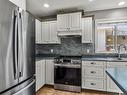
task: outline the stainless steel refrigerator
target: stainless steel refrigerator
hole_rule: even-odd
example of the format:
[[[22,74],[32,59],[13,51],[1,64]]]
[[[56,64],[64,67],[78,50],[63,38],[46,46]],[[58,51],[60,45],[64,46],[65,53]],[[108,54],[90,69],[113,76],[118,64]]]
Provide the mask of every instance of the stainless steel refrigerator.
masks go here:
[[[0,95],[35,95],[35,77],[34,79],[35,71],[35,20],[30,14],[19,8],[18,7],[7,0],[0,0]]]

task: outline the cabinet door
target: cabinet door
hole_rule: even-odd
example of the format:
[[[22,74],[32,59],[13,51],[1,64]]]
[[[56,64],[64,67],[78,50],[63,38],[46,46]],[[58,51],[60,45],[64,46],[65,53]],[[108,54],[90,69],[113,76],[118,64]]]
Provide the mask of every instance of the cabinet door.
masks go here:
[[[83,18],[82,21],[82,43],[92,43],[93,41],[93,24],[92,17],[86,17],[88,18]]]
[[[50,43],[60,43],[60,40],[57,35],[57,21],[50,21]]]
[[[19,7],[25,10],[26,10],[26,0],[8,0],[13,3]]]
[[[107,91],[111,92],[122,93],[122,92],[119,88],[112,80],[108,75],[107,77]]]
[[[41,43],[41,22],[40,21],[36,19],[36,28],[35,26],[36,30],[36,43]]]
[[[122,93],[122,92],[119,88],[107,74],[107,91],[111,92]],[[127,63],[125,62],[107,62],[107,68],[121,68],[124,67],[122,68],[127,67]]]
[[[69,15],[67,14],[59,14],[61,15],[57,15],[57,30],[60,31],[68,31],[69,25]]]
[[[50,39],[50,23],[48,22],[42,22],[42,43],[48,43]]]
[[[54,64],[53,60],[46,60],[46,84],[48,84],[53,85],[54,83]]]
[[[40,89],[41,87],[41,78],[42,80],[41,71],[41,61],[37,61],[36,64],[36,91]]]
[[[45,81],[45,60],[40,60],[42,61],[37,61],[36,64],[36,91],[39,90],[43,85],[44,87]]]
[[[69,16],[69,30],[72,31],[76,31],[81,30],[81,12],[76,12],[78,13],[70,13]]]

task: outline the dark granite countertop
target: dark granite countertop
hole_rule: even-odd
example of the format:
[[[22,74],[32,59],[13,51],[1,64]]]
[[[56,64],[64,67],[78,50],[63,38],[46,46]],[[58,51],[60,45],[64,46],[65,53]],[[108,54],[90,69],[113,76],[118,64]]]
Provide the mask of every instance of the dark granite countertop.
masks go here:
[[[45,59],[53,59],[61,55],[57,54],[37,54],[36,57],[36,61],[42,60]]]
[[[127,67],[123,68],[111,68],[106,70],[106,72],[109,76],[114,82],[125,94],[126,95],[127,95]]]

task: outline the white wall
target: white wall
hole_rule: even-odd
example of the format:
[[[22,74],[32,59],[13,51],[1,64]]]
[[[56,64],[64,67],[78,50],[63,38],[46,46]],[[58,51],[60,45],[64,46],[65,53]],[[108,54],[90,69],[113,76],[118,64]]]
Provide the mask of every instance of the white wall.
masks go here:
[[[119,9],[112,9],[99,11],[89,12],[85,12],[86,17],[87,16],[91,15],[95,15],[95,19],[100,19],[113,18],[117,18],[126,17],[127,19],[127,8],[123,8]]]

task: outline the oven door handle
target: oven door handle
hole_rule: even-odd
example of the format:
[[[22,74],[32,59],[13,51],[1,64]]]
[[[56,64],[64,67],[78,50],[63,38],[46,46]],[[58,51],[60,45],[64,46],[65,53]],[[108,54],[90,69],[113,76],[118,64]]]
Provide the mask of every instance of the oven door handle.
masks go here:
[[[70,65],[60,64],[55,64],[55,67],[59,67],[72,68],[81,68],[81,65],[76,65],[68,64]]]

